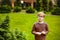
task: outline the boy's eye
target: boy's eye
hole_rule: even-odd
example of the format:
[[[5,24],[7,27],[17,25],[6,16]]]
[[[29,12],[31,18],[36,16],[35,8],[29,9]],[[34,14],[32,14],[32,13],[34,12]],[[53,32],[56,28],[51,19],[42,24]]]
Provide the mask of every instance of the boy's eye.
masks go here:
[[[45,17],[43,16],[37,16],[40,17]]]

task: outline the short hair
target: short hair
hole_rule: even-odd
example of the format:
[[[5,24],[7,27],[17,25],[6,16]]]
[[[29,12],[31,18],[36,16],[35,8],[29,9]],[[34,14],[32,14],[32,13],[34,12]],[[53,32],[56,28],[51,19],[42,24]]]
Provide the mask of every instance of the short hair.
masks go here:
[[[43,12],[38,12],[38,16],[43,15],[45,18],[45,13]]]

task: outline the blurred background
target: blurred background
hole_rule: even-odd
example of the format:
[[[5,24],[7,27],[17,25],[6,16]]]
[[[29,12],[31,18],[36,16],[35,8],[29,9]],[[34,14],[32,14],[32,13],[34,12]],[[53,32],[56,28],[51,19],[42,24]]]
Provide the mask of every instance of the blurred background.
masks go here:
[[[48,25],[49,31],[49,33],[47,35],[46,40],[60,40],[60,0],[0,0],[0,40],[35,40],[34,37],[35,36],[31,33],[32,29],[34,23],[38,21],[37,18],[37,16],[38,12],[43,11],[46,15],[44,21],[46,21]]]

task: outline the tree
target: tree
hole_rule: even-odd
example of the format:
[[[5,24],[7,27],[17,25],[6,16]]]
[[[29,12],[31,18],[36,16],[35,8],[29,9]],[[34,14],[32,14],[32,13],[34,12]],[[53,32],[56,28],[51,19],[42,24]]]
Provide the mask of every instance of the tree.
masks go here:
[[[17,28],[15,31],[15,36],[16,40],[26,40],[26,36],[24,32],[19,32]]]
[[[9,27],[9,16],[7,15],[5,20],[4,20],[0,26],[0,39],[5,40],[6,40],[10,37],[8,35],[9,31],[8,29]]]
[[[10,5],[10,0],[2,0],[2,5]]]
[[[15,2],[15,6],[22,6],[20,0],[16,0]]]
[[[49,1],[49,10],[50,12],[53,8],[53,6],[52,1]]]
[[[48,11],[49,5],[49,0],[42,0],[42,6],[44,11]]]
[[[6,18],[0,26],[0,28],[6,29],[6,31],[9,27],[9,16],[6,16]]]
[[[60,0],[57,0],[57,6],[60,7]]]
[[[37,0],[35,5],[35,9],[38,11],[40,11],[40,0]]]

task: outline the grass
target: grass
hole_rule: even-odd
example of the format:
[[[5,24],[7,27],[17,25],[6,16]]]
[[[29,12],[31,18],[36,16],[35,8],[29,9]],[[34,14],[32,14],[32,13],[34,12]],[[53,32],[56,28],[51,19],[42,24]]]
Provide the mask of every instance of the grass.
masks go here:
[[[21,31],[25,32],[27,40],[34,40],[34,35],[31,33],[32,27],[34,23],[35,22],[39,21],[37,19],[37,14],[31,14],[19,13],[9,13],[11,14],[0,14],[1,21],[3,21],[6,16],[7,15],[9,15],[10,23],[9,22],[10,26],[10,30],[13,32],[16,28],[20,31]],[[59,28],[60,30],[60,24],[59,26],[60,22],[60,16],[50,15],[46,15],[44,22],[45,20],[48,24],[49,30],[49,32],[46,38],[48,40],[60,40],[60,33]],[[1,23],[1,22],[0,21],[0,23]]]

